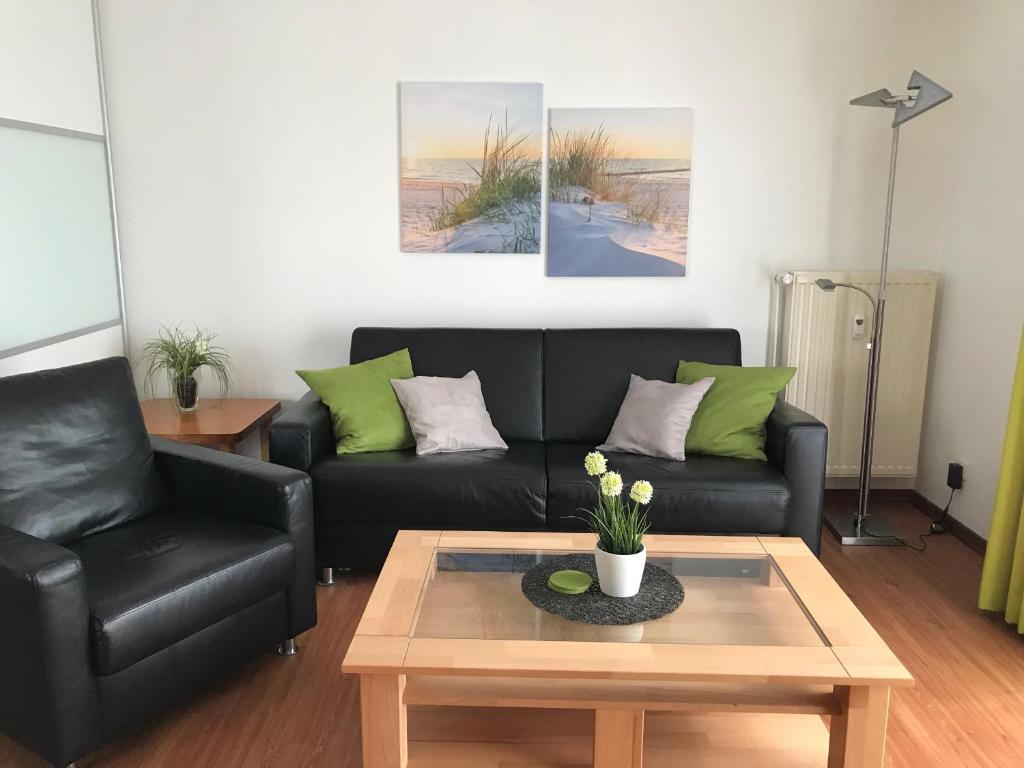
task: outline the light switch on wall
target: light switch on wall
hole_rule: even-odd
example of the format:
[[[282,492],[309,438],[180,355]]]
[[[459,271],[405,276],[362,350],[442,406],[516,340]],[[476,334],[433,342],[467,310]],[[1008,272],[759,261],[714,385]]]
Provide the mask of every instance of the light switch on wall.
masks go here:
[[[864,337],[865,321],[865,316],[862,314],[856,313],[852,315],[851,332],[851,338],[859,339]]]

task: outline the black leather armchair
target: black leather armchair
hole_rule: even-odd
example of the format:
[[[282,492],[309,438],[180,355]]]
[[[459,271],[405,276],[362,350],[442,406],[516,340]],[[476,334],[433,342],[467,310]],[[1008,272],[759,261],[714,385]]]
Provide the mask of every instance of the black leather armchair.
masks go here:
[[[78,366],[0,379],[0,709],[0,730],[55,765],[65,765],[200,689],[212,679],[251,656],[274,648],[294,653],[294,637],[316,624],[310,478],[302,472],[147,436],[126,359],[114,358]]]

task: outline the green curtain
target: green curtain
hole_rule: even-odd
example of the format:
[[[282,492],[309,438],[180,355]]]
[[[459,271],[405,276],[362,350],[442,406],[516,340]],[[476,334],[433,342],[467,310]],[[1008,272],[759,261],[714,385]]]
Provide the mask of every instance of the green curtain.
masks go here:
[[[999,481],[995,501],[991,528],[985,556],[979,600],[979,607],[985,610],[1004,611],[1007,622],[1018,625],[1018,631],[1024,634],[1024,537],[1024,334],[1022,334],[1021,345],[1012,392]]]

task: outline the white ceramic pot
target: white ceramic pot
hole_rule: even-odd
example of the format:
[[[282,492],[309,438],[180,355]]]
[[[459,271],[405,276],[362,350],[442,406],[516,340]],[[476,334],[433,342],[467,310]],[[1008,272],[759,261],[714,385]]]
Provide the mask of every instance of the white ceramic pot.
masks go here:
[[[644,571],[646,560],[646,547],[637,553],[630,555],[620,555],[607,553],[598,546],[594,550],[600,590],[606,595],[623,598],[635,596],[639,590]]]

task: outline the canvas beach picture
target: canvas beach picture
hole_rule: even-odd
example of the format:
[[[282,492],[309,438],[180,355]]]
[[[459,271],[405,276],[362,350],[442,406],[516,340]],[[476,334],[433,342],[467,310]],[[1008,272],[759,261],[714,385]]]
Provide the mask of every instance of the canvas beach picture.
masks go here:
[[[400,84],[401,210],[401,247],[406,252],[500,253],[539,253],[541,222],[542,85],[534,83],[408,82]]]
[[[548,276],[683,276],[686,272],[692,148],[693,110],[685,108],[598,108],[550,110],[548,182],[549,188],[547,272]]]

